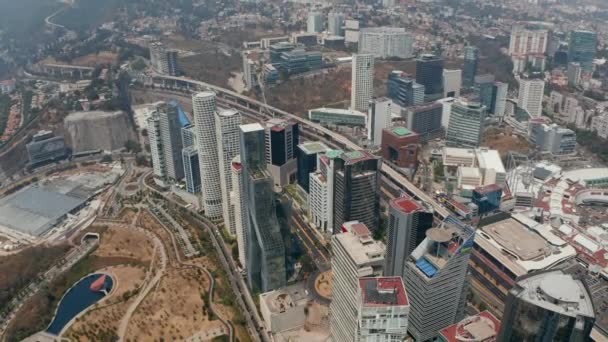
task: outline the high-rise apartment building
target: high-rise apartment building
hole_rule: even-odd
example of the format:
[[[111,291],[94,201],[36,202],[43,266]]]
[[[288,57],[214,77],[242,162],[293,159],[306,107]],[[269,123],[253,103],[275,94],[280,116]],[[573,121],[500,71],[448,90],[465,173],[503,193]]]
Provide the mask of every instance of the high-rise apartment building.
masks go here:
[[[421,140],[426,141],[434,138],[440,135],[442,131],[441,120],[442,122],[443,106],[438,102],[430,102],[432,103],[423,104],[406,108],[405,111],[405,117],[406,127],[420,135]]]
[[[357,303],[356,299],[359,293],[359,277],[377,277],[382,275],[382,269],[384,262],[384,244],[374,241],[369,230],[366,225],[357,221],[341,223],[338,233],[332,236],[331,243],[333,255],[331,260],[333,275],[332,301],[330,305],[330,330],[331,338],[335,341],[355,341],[358,329]]]
[[[509,53],[512,57],[512,61],[514,66],[513,73],[523,72],[527,65],[531,65],[542,70],[544,69],[545,59],[549,38],[549,30],[541,25],[526,23],[518,23],[512,27],[509,49]]]
[[[351,95],[351,109],[365,112],[367,110],[369,102],[373,96],[374,63],[374,56],[371,54],[357,54],[353,56],[352,64]]]
[[[443,67],[444,63],[443,58],[430,54],[422,54],[416,60],[416,82],[424,86],[426,98],[433,100],[443,97]]]
[[[387,98],[375,98],[369,102],[367,121],[367,139],[372,142],[373,145],[377,146],[381,146],[382,130],[391,126],[391,119],[392,111],[392,101]]]
[[[384,275],[402,277],[404,276],[405,264],[411,254],[426,237],[426,231],[432,227],[433,223],[433,213],[432,209],[422,203],[407,197],[390,200],[389,209],[389,217],[386,243],[387,247],[385,260]]]
[[[315,12],[310,12],[308,13],[307,24],[307,32],[310,33],[318,33],[323,31],[323,18],[321,13]]]
[[[243,70],[243,79],[246,89],[249,90],[255,88],[258,84],[256,65],[254,61],[249,57],[249,52],[245,50],[242,54]]]
[[[608,113],[603,113],[603,114],[593,117],[591,123],[591,130],[596,132],[599,137],[606,139],[608,139]]]
[[[460,91],[462,83],[462,71],[459,69],[443,69],[443,97],[460,97]]]
[[[408,331],[416,341],[424,341],[438,337],[439,330],[461,320],[466,302],[466,278],[470,254],[476,230],[449,216],[439,227],[428,229],[424,241],[414,250],[406,261],[403,278],[407,289],[411,307]]]
[[[328,17],[328,30],[330,35],[337,36],[344,36],[344,32],[345,16],[343,13],[335,12],[331,11],[333,12],[329,12]]]
[[[196,128],[193,124],[189,124],[187,125],[182,127],[181,130],[182,144],[183,148],[191,147],[191,146],[195,148],[196,150]]]
[[[405,107],[409,106],[422,104],[424,101],[424,86],[415,82],[409,75],[401,71],[395,70],[389,74],[387,86],[388,97],[401,107]]]
[[[275,191],[280,191],[285,186],[296,181],[297,173],[297,147],[299,143],[299,127],[298,123],[281,119],[270,119],[264,123],[265,133],[265,152],[267,167],[273,178]]]
[[[152,42],[149,47],[151,64],[155,71],[159,73],[173,76],[177,76],[179,73],[177,58],[177,50],[169,50],[160,42]]]
[[[234,158],[231,163],[231,173],[232,191],[230,197],[234,207],[234,212],[236,231],[236,237],[238,252],[238,259],[242,268],[246,268],[247,262],[247,254],[249,239],[247,229],[248,210],[245,193],[243,174],[243,167],[241,163],[240,155]]]
[[[310,174],[317,170],[318,160],[319,156],[330,150],[323,142],[309,141],[298,145],[297,152],[297,180],[299,185],[308,193],[310,188]]]
[[[406,32],[404,28],[388,27],[375,27],[371,28],[365,28],[360,30],[359,45],[359,54],[371,54],[378,58],[398,57],[401,58],[412,58],[414,55],[414,38],[410,33]]]
[[[449,122],[446,137],[446,144],[449,146],[474,148],[480,146],[484,125],[484,121],[486,117],[486,107],[476,102],[467,102],[463,100],[457,100],[452,104]]]
[[[409,311],[409,302],[406,290],[401,277],[388,277],[372,277],[360,278],[358,283],[359,289],[357,298],[358,306],[357,310],[358,316],[358,321],[356,341],[367,342],[388,341],[403,341],[407,336],[407,331]]]
[[[532,118],[536,118],[542,116],[542,104],[544,93],[545,82],[541,79],[529,78],[523,78],[519,80],[518,106],[528,111],[528,112]]]
[[[477,71],[479,58],[479,48],[470,45],[465,47],[464,52],[463,77],[463,86],[468,87],[472,87],[474,84],[475,76],[477,75]]]
[[[229,199],[232,191],[231,169],[233,160],[240,152],[239,127],[241,123],[241,115],[236,109],[226,109],[218,111],[215,115],[215,122],[219,165],[222,202],[222,214],[224,225],[228,232],[234,236],[236,235],[235,207],[233,202]]]
[[[166,179],[174,181],[181,180],[184,176],[184,172],[182,156],[182,146],[181,125],[179,120],[177,106],[162,102],[149,111],[147,121],[152,159],[155,176],[161,179]]]
[[[515,285],[509,292],[497,342],[532,341],[553,341],[557,342],[576,341],[588,341],[595,322],[594,304],[590,293],[584,281],[567,274],[560,270],[548,270],[529,274],[520,278]]]
[[[246,246],[246,258],[247,280],[250,288],[266,292],[286,285],[285,252],[284,243],[276,214],[272,177],[266,166],[265,130],[263,125],[257,124],[240,125],[240,154],[243,176],[243,193],[247,209],[245,226],[247,239]]]
[[[218,219],[222,217],[222,194],[220,176],[217,142],[217,132],[215,123],[216,107],[216,96],[214,92],[210,91],[205,91],[193,95],[193,113],[196,130],[197,148],[198,147],[201,178],[202,192],[202,202],[205,216],[212,219]]]
[[[596,56],[598,40],[596,32],[579,30],[577,30],[570,33],[568,48],[568,63],[575,62],[580,64],[583,72],[588,73],[593,72],[593,62]]]

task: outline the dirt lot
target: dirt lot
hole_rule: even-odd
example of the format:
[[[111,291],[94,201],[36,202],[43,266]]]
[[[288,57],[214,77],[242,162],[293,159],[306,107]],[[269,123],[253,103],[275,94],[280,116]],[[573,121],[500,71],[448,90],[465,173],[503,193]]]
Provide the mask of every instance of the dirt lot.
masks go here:
[[[106,64],[114,64],[117,62],[118,54],[107,51],[102,51],[97,54],[91,54],[83,56],[78,57],[72,60],[72,64],[82,66],[88,66],[93,67],[97,65]]]
[[[153,243],[143,234],[138,231],[121,228],[111,227],[107,230],[102,237],[102,242],[93,255],[106,258],[109,257],[117,258],[115,257],[132,258],[136,259],[146,264],[150,262],[153,254]]]
[[[188,270],[170,269],[161,280],[159,286],[150,293],[132,317],[126,336],[127,340],[135,341],[140,340],[149,340],[153,338],[161,338],[167,340],[183,340],[201,331],[208,331],[214,329],[222,329],[224,325],[218,320],[210,320],[204,307],[203,294],[208,285],[208,280],[198,270],[186,269]]]
[[[489,129],[484,132],[483,142],[482,145],[492,149],[498,150],[501,156],[504,157],[511,151],[523,153],[527,153],[530,147],[527,141],[520,137],[512,135],[512,130],[508,128],[506,129]]]

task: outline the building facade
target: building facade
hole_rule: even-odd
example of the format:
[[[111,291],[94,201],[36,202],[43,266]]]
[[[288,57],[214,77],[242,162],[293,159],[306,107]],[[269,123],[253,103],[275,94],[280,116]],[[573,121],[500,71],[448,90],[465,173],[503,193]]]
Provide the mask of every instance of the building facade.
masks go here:
[[[359,290],[357,299],[358,303],[358,327],[356,341],[366,342],[393,341],[403,341],[407,336],[407,331],[409,311],[409,302],[404,284],[402,278],[398,277],[374,277],[360,278],[358,282]]]
[[[371,54],[378,58],[398,57],[401,58],[412,58],[414,50],[413,48],[414,38],[410,33],[406,32],[404,28],[388,27],[375,27],[371,28],[365,28],[360,30],[359,45],[359,54]]]
[[[238,252],[238,259],[242,268],[245,269],[247,264],[247,257],[248,243],[250,243],[250,239],[248,235],[247,226],[248,213],[247,200],[245,194],[243,172],[243,167],[241,163],[240,154],[231,161],[231,177],[232,187],[231,200],[234,206],[236,233],[236,237]]]
[[[426,98],[430,100],[435,100],[443,96],[443,68],[444,63],[443,58],[430,54],[423,54],[416,59],[416,82],[424,86]]]
[[[497,341],[503,342],[514,341],[541,340],[561,342],[588,340],[595,321],[594,305],[588,289],[583,280],[576,279],[558,270],[534,273],[521,278],[509,292],[500,332]]]
[[[359,111],[367,111],[369,102],[373,96],[374,61],[374,55],[370,54],[357,54],[353,56],[352,64],[351,95],[351,103],[350,108]]]
[[[321,142],[312,142],[308,141],[298,145],[297,152],[297,180],[299,185],[308,193],[310,188],[310,174],[316,171],[319,156],[329,150],[327,146]]]
[[[432,227],[433,223],[433,211],[423,204],[408,197],[404,197],[391,200],[389,206],[389,215],[387,237],[386,241],[387,247],[385,260],[384,275],[389,276],[404,277],[405,263],[411,254],[426,237],[426,231]]]
[[[390,73],[388,78],[387,87],[388,97],[401,107],[405,107],[415,105],[421,105],[424,101],[424,86],[418,83],[408,75],[401,71],[395,70]]]
[[[184,178],[186,185],[186,190],[190,193],[195,194],[199,194],[201,191],[200,163],[198,157],[198,152],[193,146],[189,146],[182,149],[182,158],[184,170]]]
[[[443,97],[460,97],[460,91],[462,83],[462,71],[459,69],[444,69],[443,74],[443,88],[444,92]]]
[[[385,129],[382,132],[382,142],[381,149],[383,159],[403,168],[416,170],[418,163],[418,152],[420,140],[420,136],[417,134],[404,127],[395,127],[391,128]]]
[[[159,73],[168,75],[175,76],[179,75],[179,71],[177,59],[178,55],[176,50],[172,50],[168,49],[160,42],[152,42],[149,47],[151,64],[155,71]]]
[[[328,15],[328,31],[330,35],[344,37],[344,30],[345,14],[331,11]]]
[[[392,101],[387,98],[375,98],[369,102],[367,122],[367,139],[375,146],[381,146],[382,130],[386,128],[390,127],[392,118]]]
[[[468,87],[472,87],[474,83],[475,77],[477,75],[477,71],[479,58],[479,50],[476,46],[467,45],[464,50],[463,78],[463,86]]]
[[[412,253],[406,262],[404,273],[404,279],[411,305],[408,332],[418,341],[425,341],[437,337],[440,330],[463,319],[467,291],[466,278],[469,258],[475,234],[474,229],[451,217],[447,217],[441,226],[427,230],[425,239]]]
[[[266,166],[265,129],[259,124],[240,125],[241,162],[242,166],[245,202],[247,207],[245,227],[247,239],[246,263],[247,279],[250,288],[265,292],[285,286],[286,282],[285,253],[284,244],[276,214],[272,177]]]
[[[222,215],[225,227],[232,236],[236,235],[235,207],[233,202],[229,199],[233,190],[232,186],[231,169],[233,160],[240,152],[239,127],[241,123],[241,115],[236,109],[224,109],[219,111],[215,115],[215,126],[217,130],[216,138],[217,142],[220,178],[222,201]]]
[[[575,30],[570,33],[568,48],[568,63],[575,62],[580,64],[583,72],[588,73],[593,72],[593,62],[596,56],[598,40],[596,32],[579,30]]]
[[[518,106],[528,111],[532,118],[536,118],[542,116],[542,104],[544,93],[545,82],[541,79],[520,79],[519,81]]]
[[[333,254],[331,261],[333,273],[332,301],[330,305],[330,336],[335,341],[355,341],[358,329],[357,303],[356,299],[359,293],[359,277],[374,277],[381,276],[384,262],[384,244],[374,241],[369,230],[366,225],[357,221],[350,221],[340,225],[339,233],[332,236],[331,243]]]
[[[323,18],[321,13],[315,12],[310,12],[309,14],[308,12],[307,27],[307,32],[310,33],[319,33],[323,31]]]
[[[164,102],[159,104],[150,110],[147,121],[151,153],[154,171],[154,175],[158,178],[179,181],[184,177],[184,169],[182,155],[182,128],[179,117],[177,106]]]
[[[448,128],[446,135],[446,144],[450,146],[474,148],[480,146],[482,135],[486,113],[486,108],[478,103],[461,101],[456,101],[452,104]]]
[[[264,123],[265,133],[265,152],[267,167],[273,178],[275,191],[280,191],[283,187],[296,181],[297,173],[297,162],[296,157],[299,140],[299,127],[298,123],[281,119],[271,119]]]
[[[60,136],[55,136],[52,131],[40,131],[32,137],[32,141],[27,144],[26,148],[28,155],[30,165],[40,164],[46,162],[59,160],[67,157],[67,151],[64,138]]]
[[[222,217],[222,194],[220,176],[217,142],[217,132],[215,122],[215,114],[217,110],[216,103],[215,93],[210,91],[205,91],[193,95],[193,113],[196,130],[197,145],[199,153],[199,157],[202,191],[202,200],[205,216],[211,219],[218,219]]]
[[[426,141],[441,135],[442,129],[441,120],[442,122],[443,106],[438,102],[431,102],[433,103],[424,104],[407,108],[405,111],[406,118],[405,116],[406,127],[410,130],[415,132],[420,135],[421,140]]]

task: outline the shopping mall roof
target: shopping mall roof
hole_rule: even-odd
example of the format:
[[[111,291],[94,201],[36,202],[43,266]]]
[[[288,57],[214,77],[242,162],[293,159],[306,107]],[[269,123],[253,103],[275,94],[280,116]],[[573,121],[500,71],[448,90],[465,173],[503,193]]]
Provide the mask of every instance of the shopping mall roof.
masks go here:
[[[46,232],[64,216],[82,205],[87,199],[64,194],[41,187],[37,185],[31,185],[11,195],[0,199],[0,225],[18,232],[34,236],[39,236]]]

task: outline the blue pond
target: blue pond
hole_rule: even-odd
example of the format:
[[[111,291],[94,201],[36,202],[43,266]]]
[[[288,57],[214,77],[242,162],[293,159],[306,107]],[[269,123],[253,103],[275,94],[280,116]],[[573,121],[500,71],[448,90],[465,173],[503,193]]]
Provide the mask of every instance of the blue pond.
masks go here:
[[[46,331],[57,336],[68,322],[84,310],[102,299],[106,295],[100,291],[92,291],[90,288],[91,284],[104,275],[99,273],[90,275],[82,279],[67,292],[60,302],[56,315]],[[113,282],[111,277],[107,276],[105,280],[105,285],[104,287],[109,293],[112,288]]]

